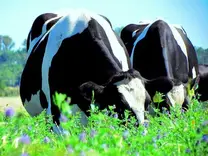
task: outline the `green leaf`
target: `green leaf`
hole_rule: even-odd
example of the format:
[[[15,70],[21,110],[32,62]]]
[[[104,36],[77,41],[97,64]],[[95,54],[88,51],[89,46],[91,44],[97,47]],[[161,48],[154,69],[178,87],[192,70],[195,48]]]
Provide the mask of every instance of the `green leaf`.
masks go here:
[[[63,94],[55,92],[54,98],[54,102],[58,107],[59,108],[61,109],[62,105],[61,107],[62,102],[64,102],[67,96],[65,95],[67,94]]]
[[[156,103],[160,103],[164,101],[163,97],[165,96],[161,93],[156,91],[156,92],[153,98],[153,102]]]

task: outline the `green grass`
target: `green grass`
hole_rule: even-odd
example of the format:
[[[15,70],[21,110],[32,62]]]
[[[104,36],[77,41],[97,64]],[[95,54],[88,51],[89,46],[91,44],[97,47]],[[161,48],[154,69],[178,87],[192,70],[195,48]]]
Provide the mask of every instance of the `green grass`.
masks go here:
[[[17,156],[21,155],[40,156],[47,156],[82,155],[82,156],[87,155],[91,156],[108,155],[118,156],[123,155],[157,156],[170,155],[176,156],[185,155],[203,156],[208,155],[208,107],[207,103],[200,103],[194,99],[189,106],[189,109],[185,112],[181,112],[179,108],[171,108],[170,113],[165,110],[163,114],[158,112],[158,117],[147,116],[150,122],[140,126],[136,126],[137,124],[135,118],[129,116],[129,112],[125,113],[125,117],[122,121],[118,119],[113,111],[113,107],[110,107],[110,114],[108,110],[99,111],[92,105],[91,113],[88,124],[86,127],[79,124],[79,114],[72,116],[69,112],[63,111],[69,108],[62,106],[63,114],[68,117],[68,120],[62,123],[62,127],[68,130],[69,134],[57,135],[50,131],[51,123],[46,120],[45,112],[38,116],[33,118],[29,117],[26,113],[16,112],[12,117],[6,117],[4,113],[0,113],[0,156]],[[58,102],[60,107],[66,97],[62,96]]]

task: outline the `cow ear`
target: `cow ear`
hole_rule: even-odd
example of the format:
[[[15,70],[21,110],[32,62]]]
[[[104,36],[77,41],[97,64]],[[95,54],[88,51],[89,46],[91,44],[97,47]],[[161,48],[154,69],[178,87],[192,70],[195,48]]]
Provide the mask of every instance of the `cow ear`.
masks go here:
[[[145,83],[145,87],[148,92],[152,98],[155,94],[157,90],[158,92],[166,94],[168,92],[172,89],[174,84],[173,80],[170,79],[165,77],[159,77],[159,78],[151,80],[147,80]]]
[[[89,81],[90,82],[86,82],[81,85],[80,84],[79,90],[81,95],[87,100],[91,102],[93,101],[91,100],[97,100],[93,98],[99,98],[100,96],[103,92],[104,87],[93,82]]]

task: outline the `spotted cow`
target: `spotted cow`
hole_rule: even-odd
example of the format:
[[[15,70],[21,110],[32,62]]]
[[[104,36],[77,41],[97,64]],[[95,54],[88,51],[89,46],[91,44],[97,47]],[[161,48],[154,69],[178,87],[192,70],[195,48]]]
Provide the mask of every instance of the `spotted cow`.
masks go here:
[[[199,77],[198,64],[196,53],[194,48],[191,42],[182,26],[170,24],[164,20],[158,19],[154,21],[142,22],[138,24],[130,24],[124,27],[121,32],[121,38],[125,45],[129,53],[130,57],[131,65],[134,69],[138,70],[143,77],[150,80],[154,79],[161,78],[167,81],[170,80],[172,83],[172,87],[167,91],[166,85],[158,86],[159,90],[157,91],[164,93],[166,99],[164,103],[160,105],[160,108],[164,106],[169,107],[170,105],[174,106],[176,103],[182,105],[186,107],[189,100],[187,93],[187,85],[191,83],[192,89],[198,81]],[[152,98],[155,94],[155,90],[152,90],[152,87],[145,87]]]
[[[71,98],[72,109],[74,112],[80,111],[82,115],[81,123],[86,124],[91,102],[92,92],[94,90],[95,102],[101,110],[111,105],[117,106],[115,110],[121,117],[126,109],[131,111],[141,124],[144,120],[144,105],[148,105],[150,98],[144,87],[145,82],[142,78],[139,72],[130,67],[130,61],[128,53],[121,39],[117,37],[113,30],[109,20],[105,17],[89,11],[79,10],[70,10],[65,14],[45,13],[37,17],[34,22],[29,33],[27,41],[28,58],[21,77],[20,92],[21,98],[25,108],[31,116],[36,116],[46,109],[47,114],[53,115],[53,120],[58,126],[60,123],[60,111],[54,103],[52,98],[55,92],[64,93]],[[57,132],[57,127],[55,126],[52,128]]]

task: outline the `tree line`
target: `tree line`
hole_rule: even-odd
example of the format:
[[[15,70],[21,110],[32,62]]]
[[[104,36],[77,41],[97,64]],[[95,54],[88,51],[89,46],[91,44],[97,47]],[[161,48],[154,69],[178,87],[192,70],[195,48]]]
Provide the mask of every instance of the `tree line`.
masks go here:
[[[12,38],[6,35],[0,35],[0,96],[5,96],[8,94],[14,94],[18,92],[16,88],[15,92],[14,89],[10,89],[16,87],[18,88],[20,81],[21,73],[25,64],[27,56],[26,47],[26,40],[24,40],[21,47],[17,49],[14,49],[15,44]],[[10,90],[12,91],[7,91]]]
[[[4,96],[12,93],[7,93],[7,94],[4,92],[8,91],[8,88],[18,88],[20,83],[21,74],[26,62],[27,57],[26,44],[26,38],[22,43],[22,44],[18,49],[14,49],[15,42],[13,40],[10,36],[4,35],[0,35],[0,96]],[[208,64],[208,49],[203,49],[205,48],[195,46],[199,63],[202,64]],[[120,30],[121,32],[122,27],[118,27],[114,29],[117,34],[120,35]],[[18,91],[17,90],[14,94],[16,93],[16,95]]]

